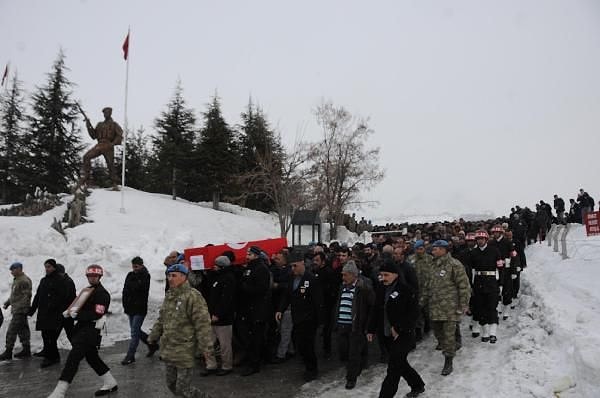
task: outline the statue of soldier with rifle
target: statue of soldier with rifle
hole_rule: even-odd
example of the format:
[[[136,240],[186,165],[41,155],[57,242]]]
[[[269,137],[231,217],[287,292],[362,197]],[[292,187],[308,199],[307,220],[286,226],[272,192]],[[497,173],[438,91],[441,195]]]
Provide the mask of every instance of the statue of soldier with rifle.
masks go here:
[[[118,190],[118,177],[114,165],[114,146],[122,144],[123,131],[119,124],[112,119],[112,107],[106,107],[102,109],[105,120],[98,123],[94,129],[89,119],[79,104],[76,105],[83,116],[86,123],[86,127],[91,138],[99,141],[97,144],[84,154],[83,159],[83,167],[82,174],[78,183],[78,186],[88,182],[90,176],[91,164],[91,160],[103,155],[106,162],[112,183],[113,189]]]

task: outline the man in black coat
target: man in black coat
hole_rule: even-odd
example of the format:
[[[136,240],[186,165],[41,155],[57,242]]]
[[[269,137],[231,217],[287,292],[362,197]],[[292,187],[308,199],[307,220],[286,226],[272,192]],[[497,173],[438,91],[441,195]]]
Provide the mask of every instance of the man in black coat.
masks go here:
[[[63,277],[57,271],[57,262],[53,259],[49,259],[44,262],[46,276],[42,278],[39,285],[34,298],[28,315],[31,316],[37,312],[36,330],[41,331],[43,342],[43,348],[41,352],[35,354],[35,356],[44,357],[44,359],[40,366],[44,368],[60,362],[60,357],[57,346],[57,340],[63,324],[63,318],[62,313],[68,306],[70,302],[66,303],[67,300]]]
[[[404,397],[415,397],[423,393],[425,384],[420,375],[411,366],[407,360],[407,355],[416,345],[415,330],[416,322],[419,312],[417,292],[405,282],[403,274],[393,261],[386,260],[380,268],[382,283],[378,289],[383,290],[383,294],[378,294],[372,316],[369,322],[369,331],[367,338],[370,343],[373,339],[378,325],[382,323],[384,328],[385,342],[388,347],[389,355],[387,374],[382,384],[379,396],[381,398],[391,398],[395,396],[400,378],[403,376],[412,390]]]
[[[243,376],[248,376],[260,371],[261,351],[262,353],[264,345],[265,325],[270,299],[270,273],[262,257],[262,250],[256,246],[251,246],[247,252],[247,263],[244,265],[245,269],[242,274],[239,287],[240,300],[239,301],[239,307],[240,327],[244,328],[241,333],[244,340],[246,356],[247,368],[240,373]]]
[[[77,296],[75,285],[71,277],[67,274],[64,266],[60,263],[56,265],[58,274],[62,277],[63,281],[63,288],[65,292],[64,309],[68,308],[68,307],[73,301]],[[66,335],[70,343],[72,339],[73,330],[74,326],[74,321],[71,317],[67,318],[62,317],[62,328],[64,328]]]
[[[201,373],[203,375],[215,374],[221,376],[231,373],[233,366],[232,343],[232,327],[234,319],[235,307],[235,298],[236,280],[230,259],[224,255],[215,258],[215,267],[212,278],[213,282],[209,292],[208,308],[211,320],[213,335],[213,348],[219,340],[220,353],[222,362],[221,369],[217,369],[217,363],[214,351],[211,351],[206,354],[206,370]]]
[[[317,252],[313,257],[312,271],[315,277],[319,282],[323,293],[323,314],[322,318],[323,328],[322,332],[323,340],[323,344],[324,358],[327,359],[331,357],[331,338],[333,326],[333,317],[332,313],[336,303],[337,295],[339,288],[338,280],[332,268],[328,263],[326,259],[326,255],[322,252]]]
[[[317,358],[315,352],[315,346],[316,332],[320,317],[322,313],[322,304],[323,300],[322,291],[315,276],[306,269],[303,255],[296,251],[291,253],[289,261],[292,268],[293,278],[288,289],[284,292],[278,311],[275,316],[276,320],[281,320],[283,314],[289,305],[291,308],[291,312],[294,332],[298,349],[303,360],[305,367],[304,380],[309,381],[314,380],[318,375],[318,371]]]
[[[140,340],[149,346],[149,357],[159,348],[155,345],[148,345],[148,334],[141,329],[144,320],[147,313],[150,282],[150,275],[141,257],[137,256],[131,260],[132,270],[127,275],[123,289],[122,300],[125,314],[128,314],[129,319],[131,338],[126,356],[121,363],[123,365],[128,365],[135,362],[135,354]]]

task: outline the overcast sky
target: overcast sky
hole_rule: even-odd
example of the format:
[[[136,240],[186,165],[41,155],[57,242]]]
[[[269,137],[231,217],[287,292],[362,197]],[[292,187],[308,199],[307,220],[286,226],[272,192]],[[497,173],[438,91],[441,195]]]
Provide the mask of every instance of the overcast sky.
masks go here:
[[[251,94],[290,146],[300,132],[307,141],[321,137],[312,112],[324,98],[369,119],[375,133],[370,144],[381,147],[380,163],[386,171],[386,179],[367,194],[366,199],[379,200],[379,206],[358,212],[370,218],[408,214],[471,213],[489,210],[501,216],[515,204],[532,205],[541,198],[550,202],[555,192],[567,199],[581,187],[600,200],[600,2],[594,0],[436,1],[228,1],[0,1],[0,68],[9,61],[28,91],[43,83],[60,47],[64,48],[70,79],[77,84],[75,91],[94,123],[100,120],[102,106],[113,105],[115,120],[123,122],[125,67],[121,46],[131,25],[128,119],[130,127],[144,126],[151,133],[153,122],[171,98],[176,81],[180,77],[188,105],[200,113],[217,90],[228,122],[235,125]]]

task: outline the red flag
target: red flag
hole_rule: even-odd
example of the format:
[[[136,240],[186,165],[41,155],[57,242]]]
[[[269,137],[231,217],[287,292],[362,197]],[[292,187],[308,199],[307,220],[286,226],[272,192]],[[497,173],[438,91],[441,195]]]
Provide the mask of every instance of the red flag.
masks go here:
[[[2,80],[0,86],[4,86],[4,84],[8,76],[8,64],[7,64],[3,73]]]
[[[126,61],[128,57],[129,43],[129,31],[122,46],[122,47],[124,58]]]

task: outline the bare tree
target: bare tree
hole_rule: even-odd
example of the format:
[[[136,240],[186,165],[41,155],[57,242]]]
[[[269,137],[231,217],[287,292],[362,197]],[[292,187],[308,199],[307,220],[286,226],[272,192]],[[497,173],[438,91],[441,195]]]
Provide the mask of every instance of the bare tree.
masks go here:
[[[354,116],[343,107],[336,107],[330,102],[325,102],[315,109],[316,119],[323,131],[323,137],[321,141],[311,145],[309,156],[312,164],[311,169],[311,184],[312,194],[320,208],[326,211],[330,229],[330,239],[335,239],[337,235],[336,226],[343,224],[344,211],[354,205],[360,205],[367,202],[361,200],[361,193],[383,179],[385,172],[379,168],[379,147],[371,148],[366,147],[369,138],[375,133],[368,127],[368,120]]]
[[[307,167],[308,151],[304,148],[304,144],[297,142],[289,153],[275,153],[275,149],[269,148],[261,153],[256,150],[255,155],[257,165],[252,171],[242,174],[239,178],[239,183],[247,188],[241,195],[235,198],[236,201],[243,201],[251,196],[265,195],[273,204],[273,208],[278,217],[280,228],[280,236],[285,237],[290,229],[292,216],[297,209],[301,208],[307,203],[308,175],[311,170]]]

